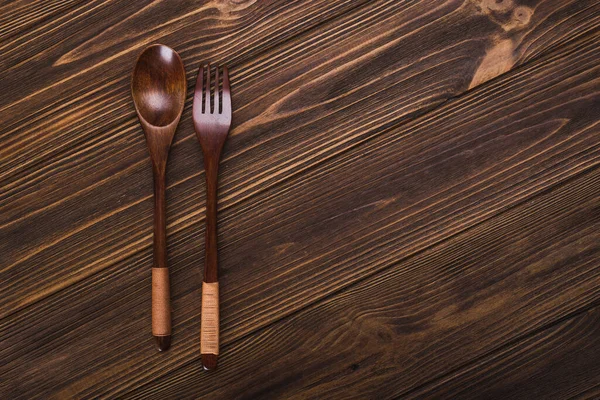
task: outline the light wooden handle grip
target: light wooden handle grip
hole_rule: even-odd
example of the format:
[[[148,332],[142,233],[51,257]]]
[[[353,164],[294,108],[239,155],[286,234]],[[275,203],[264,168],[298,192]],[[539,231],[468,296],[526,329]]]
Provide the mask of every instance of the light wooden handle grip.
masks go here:
[[[159,350],[163,350],[164,343],[168,346],[166,341],[170,342],[171,328],[170,292],[169,277],[169,272],[168,268],[152,268],[152,333],[157,339]]]
[[[216,367],[216,357],[219,353],[219,289],[218,282],[208,283],[203,281],[202,288],[201,328],[201,351],[203,364],[206,369],[212,369]]]

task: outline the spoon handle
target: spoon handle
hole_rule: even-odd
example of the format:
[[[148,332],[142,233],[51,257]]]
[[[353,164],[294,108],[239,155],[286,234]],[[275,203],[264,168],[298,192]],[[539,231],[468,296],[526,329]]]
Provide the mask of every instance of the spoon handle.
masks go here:
[[[207,196],[206,201],[206,224],[204,280],[202,286],[201,332],[201,346],[202,362],[205,369],[214,369],[217,365],[217,358],[219,351],[219,291],[217,275],[217,198],[218,166],[219,158],[218,154],[209,154],[204,160],[206,175]]]
[[[152,269],[152,333],[155,338],[159,352],[166,350],[170,347],[171,331],[170,287],[169,280],[169,271],[167,265],[166,238],[166,212],[165,189],[165,168],[154,168],[154,265]]]

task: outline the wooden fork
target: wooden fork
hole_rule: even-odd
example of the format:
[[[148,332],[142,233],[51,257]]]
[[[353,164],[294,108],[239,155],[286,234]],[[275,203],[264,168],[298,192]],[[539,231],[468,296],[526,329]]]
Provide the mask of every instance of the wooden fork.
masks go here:
[[[201,347],[202,363],[205,370],[216,369],[219,349],[219,295],[217,273],[217,195],[218,168],[221,151],[226,140],[231,123],[231,99],[227,66],[223,66],[222,83],[222,96],[219,95],[219,67],[216,68],[213,101],[211,105],[210,63],[207,68],[201,67],[199,71],[195,89],[193,105],[193,118],[196,133],[203,151],[207,190],[206,201],[205,267],[202,290],[201,329]]]

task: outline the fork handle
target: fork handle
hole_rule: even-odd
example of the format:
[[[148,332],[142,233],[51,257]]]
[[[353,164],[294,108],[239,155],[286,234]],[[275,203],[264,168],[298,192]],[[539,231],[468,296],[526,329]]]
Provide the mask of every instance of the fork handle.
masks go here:
[[[217,192],[218,176],[219,150],[205,155],[204,162],[205,167],[207,191],[206,200],[206,225],[205,248],[205,260],[204,279],[202,287],[201,342],[201,351],[203,367],[208,370],[216,368],[219,349],[219,295],[217,275]]]

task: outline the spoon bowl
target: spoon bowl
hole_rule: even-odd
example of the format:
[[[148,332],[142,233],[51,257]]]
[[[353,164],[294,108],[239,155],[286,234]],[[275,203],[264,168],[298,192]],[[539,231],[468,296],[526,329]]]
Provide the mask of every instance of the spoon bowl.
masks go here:
[[[131,90],[136,111],[145,134],[152,165],[154,180],[154,262],[152,270],[152,330],[159,352],[169,348],[171,340],[171,321],[169,276],[167,264],[165,178],[168,155],[175,131],[184,107],[187,86],[184,66],[180,57],[173,49],[163,45],[152,45],[143,51],[137,60],[132,77]]]
[[[185,71],[181,58],[173,49],[163,45],[152,45],[144,50],[138,59],[134,69],[132,80],[132,96],[139,116],[152,126],[166,126],[174,122],[180,116],[184,106],[187,87]]]

